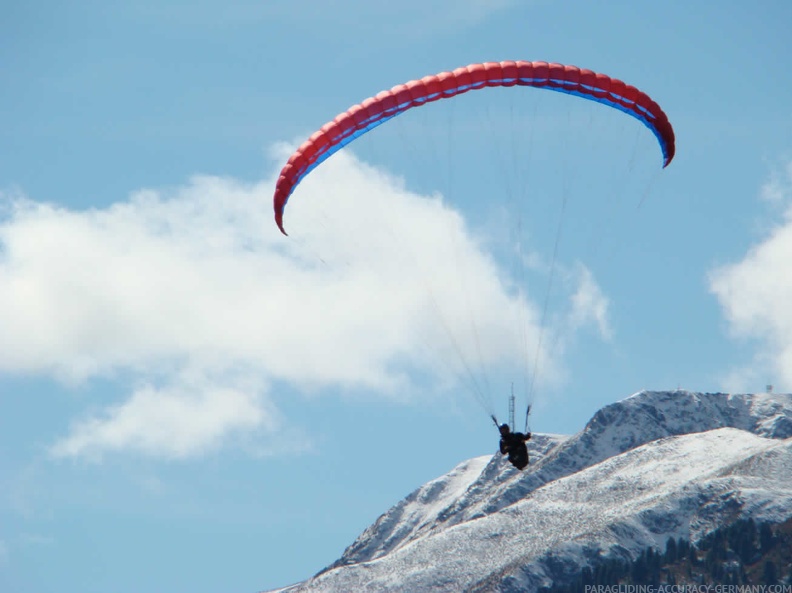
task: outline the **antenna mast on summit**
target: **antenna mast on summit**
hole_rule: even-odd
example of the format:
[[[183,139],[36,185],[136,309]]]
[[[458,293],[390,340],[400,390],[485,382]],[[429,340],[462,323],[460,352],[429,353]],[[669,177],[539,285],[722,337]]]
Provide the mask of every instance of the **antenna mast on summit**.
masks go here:
[[[511,393],[509,401],[509,424],[512,431],[516,430],[515,421],[515,398],[513,386],[513,382],[511,385]]]

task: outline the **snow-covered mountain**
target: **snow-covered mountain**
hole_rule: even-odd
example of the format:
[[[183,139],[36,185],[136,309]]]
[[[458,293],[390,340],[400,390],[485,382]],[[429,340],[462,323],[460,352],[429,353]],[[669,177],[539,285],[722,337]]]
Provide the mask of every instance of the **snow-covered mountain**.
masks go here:
[[[644,391],[599,410],[583,430],[574,436],[537,435],[530,442],[531,464],[523,473],[514,469],[499,455],[474,458],[418,489],[383,515],[357,538],[338,561],[309,580],[287,588],[283,592],[416,591],[531,591],[565,579],[601,556],[633,557],[648,546],[662,548],[669,537],[697,540],[701,536],[740,517],[779,522],[792,518],[792,396],[779,394],[736,395]]]

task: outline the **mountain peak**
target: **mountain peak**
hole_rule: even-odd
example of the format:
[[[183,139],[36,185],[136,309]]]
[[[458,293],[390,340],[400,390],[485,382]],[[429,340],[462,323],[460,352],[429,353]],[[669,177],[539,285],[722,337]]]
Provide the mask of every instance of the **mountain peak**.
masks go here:
[[[669,537],[696,540],[712,530],[743,515],[780,522],[792,516],[792,397],[787,394],[733,394],[678,391],[641,391],[597,411],[581,432],[571,436],[534,434],[530,444],[531,464],[523,473],[514,469],[499,454],[474,458],[421,487],[384,514],[356,540],[336,563],[289,591],[470,591],[534,590],[564,579],[571,572],[607,554],[629,559],[648,546],[662,547]]]

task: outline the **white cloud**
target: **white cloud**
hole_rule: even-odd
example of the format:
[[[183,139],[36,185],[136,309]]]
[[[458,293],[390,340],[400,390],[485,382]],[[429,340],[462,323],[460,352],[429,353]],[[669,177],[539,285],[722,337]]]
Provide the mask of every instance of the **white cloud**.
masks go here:
[[[74,426],[70,435],[52,447],[52,453],[57,457],[97,456],[103,452],[128,451],[173,458],[189,457],[217,447],[228,436],[264,428],[274,432],[276,414],[269,411],[251,387],[244,389],[203,383],[189,379],[182,385],[162,389],[146,386],[137,390],[127,402],[109,409],[100,416],[81,421]]]
[[[409,0],[407,4],[362,2],[346,14],[344,18],[357,23],[361,17],[367,18],[368,22],[380,21],[383,27],[390,31],[399,30],[407,32],[412,31],[425,34],[433,32],[461,29],[474,25],[497,13],[514,6],[516,0],[421,0],[417,1]]]
[[[298,189],[285,212],[290,238],[280,236],[272,219],[272,179],[253,185],[215,177],[196,177],[183,187],[167,191],[145,190],[107,208],[77,211],[16,196],[4,196],[5,217],[0,220],[0,336],[0,372],[46,374],[77,383],[99,376],[132,376],[129,399],[75,423],[70,434],[54,445],[52,452],[60,456],[101,456],[103,452],[132,451],[146,455],[184,458],[216,448],[241,435],[269,435],[285,430],[268,391],[274,381],[310,390],[339,386],[397,398],[419,378],[424,388],[450,384],[468,371],[488,366],[521,365],[535,357],[542,323],[536,305],[513,285],[469,229],[463,218],[440,199],[406,192],[401,182],[340,152],[309,176]],[[573,304],[576,326],[592,321],[607,335],[607,302],[588,273],[583,273]],[[559,362],[542,351],[538,355],[545,381],[559,376]]]
[[[792,160],[789,163],[772,172],[769,180],[761,187],[760,196],[763,200],[773,204],[788,205],[789,201],[792,196]]]
[[[280,21],[288,23],[313,23],[323,25],[314,34],[321,36],[342,28],[355,31],[356,35],[422,35],[463,29],[482,21],[491,15],[517,5],[516,0],[405,0],[399,4],[358,0],[348,0],[341,6],[337,3],[317,2],[313,0],[269,0],[265,2],[237,2],[220,6],[214,1],[193,3],[186,7],[158,2],[148,3],[136,3],[131,10],[137,14],[190,26],[247,26]],[[367,24],[364,28],[359,27],[361,23]]]
[[[792,382],[792,275],[789,270],[792,259],[792,163],[780,174],[774,175],[761,191],[762,197],[784,207],[784,213],[761,241],[752,247],[741,261],[719,267],[709,274],[710,289],[718,299],[734,336],[757,339],[760,346],[755,358],[747,368],[732,373],[729,380],[732,385],[744,386],[753,378],[764,375],[769,382],[788,389]]]
[[[589,324],[594,324],[603,340],[610,340],[612,336],[612,329],[609,319],[609,301],[595,280],[590,270],[581,265],[577,268],[578,287],[572,298],[572,309],[570,318],[573,329],[577,329]]]
[[[54,545],[56,542],[54,537],[47,535],[32,533],[24,533],[20,536],[21,544],[29,546],[45,546]]]

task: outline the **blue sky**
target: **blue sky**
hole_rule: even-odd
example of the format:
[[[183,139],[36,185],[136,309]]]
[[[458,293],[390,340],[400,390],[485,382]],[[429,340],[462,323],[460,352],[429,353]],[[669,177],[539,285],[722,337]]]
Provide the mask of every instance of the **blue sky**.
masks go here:
[[[534,401],[533,430],[573,434],[600,407],[644,388],[743,391],[792,390],[792,152],[791,5],[787,2],[544,2],[437,0],[395,3],[298,1],[204,2],[133,2],[10,3],[0,24],[2,74],[0,156],[0,589],[20,593],[57,591],[258,591],[302,580],[336,559],[360,531],[411,490],[468,458],[494,452],[497,438],[486,411],[505,417],[509,387]],[[608,73],[649,93],[665,109],[677,133],[677,157],[664,172],[655,139],[639,122],[600,105],[533,89],[475,93],[415,110],[379,128],[322,164],[296,191],[285,213],[289,239],[279,235],[272,219],[273,182],[291,150],[319,126],[350,106],[394,84],[475,62],[511,59],[557,61]]]

